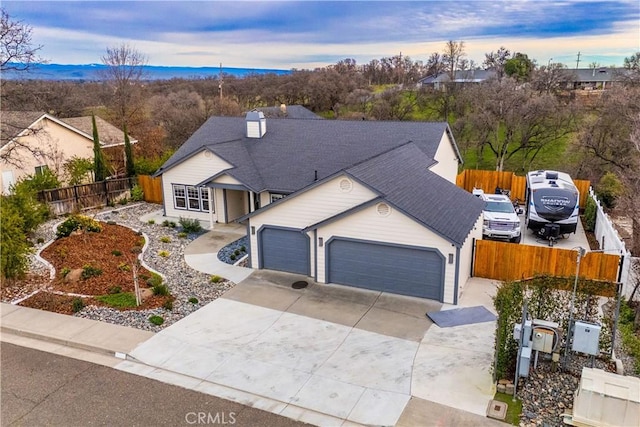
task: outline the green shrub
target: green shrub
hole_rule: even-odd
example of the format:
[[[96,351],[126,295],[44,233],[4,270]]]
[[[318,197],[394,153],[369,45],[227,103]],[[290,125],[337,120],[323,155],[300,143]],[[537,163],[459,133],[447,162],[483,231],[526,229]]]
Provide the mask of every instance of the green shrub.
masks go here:
[[[69,236],[73,232],[77,230],[84,230],[90,232],[98,232],[102,231],[102,227],[99,222],[92,218],[82,215],[72,215],[57,227],[56,236],[58,238],[65,237]]]
[[[198,299],[195,297],[190,297],[188,300],[189,303],[196,304],[198,303]]]
[[[151,273],[151,277],[147,279],[147,283],[153,287],[162,284],[163,281],[162,276],[156,273]]]
[[[171,228],[175,228],[177,226],[175,222],[174,221],[164,220],[162,224],[163,226]]]
[[[72,309],[73,313],[77,313],[83,309],[84,307],[84,303],[82,299],[82,298],[77,297],[72,300]]]
[[[119,286],[114,286],[109,289],[109,294],[118,294],[122,292],[122,288]]]
[[[4,196],[0,202],[0,269],[4,278],[9,279],[16,279],[24,277],[29,268],[28,255],[33,251],[28,244],[24,228],[24,219],[21,211]]]
[[[166,300],[163,304],[163,308],[169,311],[173,310],[173,301],[171,300]]]
[[[160,239],[161,242],[164,243],[169,243],[171,242],[171,238],[168,236],[162,236]]]
[[[596,194],[603,205],[608,208],[614,208],[618,198],[624,193],[624,186],[616,175],[612,172],[608,172],[602,176],[595,189]]]
[[[169,256],[170,254],[169,252],[165,250],[162,250],[158,252],[158,255],[161,257],[165,257],[165,258]]]
[[[234,251],[234,255],[239,256],[241,252],[239,251],[241,250],[237,249]]]
[[[236,260],[236,256],[235,254],[231,254],[230,257],[231,260],[234,261]]]
[[[151,225],[155,224],[155,220],[153,219],[151,219],[146,222],[149,222],[147,223]]]
[[[129,200],[127,197],[124,197],[118,200],[118,204],[123,205],[124,205],[128,204]]]
[[[63,267],[60,273],[63,278],[67,276],[71,271],[71,269],[67,267]]]
[[[81,278],[85,280],[91,278],[89,277],[94,277],[98,276],[102,274],[102,270],[100,268],[92,266],[92,265],[87,264],[83,266],[83,267],[81,275]]]
[[[159,284],[152,287],[152,291],[154,295],[162,296],[166,296],[171,295],[167,286],[163,284]]]
[[[149,318],[150,323],[154,324],[159,326],[159,325],[163,324],[164,320],[161,316],[154,315],[150,317]]]
[[[240,249],[242,252],[246,252],[246,248],[243,244]]]
[[[183,239],[188,237],[188,234],[184,232],[180,232],[176,235],[180,238]]]
[[[138,185],[136,183],[130,191],[131,197],[131,201],[140,201],[144,200],[144,192],[142,188]]]
[[[146,242],[146,241],[144,237],[140,237],[140,238],[137,243],[138,243],[139,246],[144,247],[144,246]]]
[[[134,294],[130,292],[123,293],[117,293],[105,295],[97,296],[96,300],[100,301],[110,306],[118,308],[129,308],[136,307],[137,303],[136,298]]]
[[[127,263],[123,262],[119,264],[117,268],[121,271],[127,272],[131,271],[131,268]]]
[[[44,243],[45,239],[41,237],[39,237],[38,239],[37,237],[37,241],[36,239],[37,244],[41,244]]]
[[[586,207],[585,208],[584,215],[585,231],[594,231],[596,223],[597,215],[597,206],[595,202],[592,197],[587,197]]]
[[[640,375],[640,338],[636,333],[634,326],[635,313],[632,307],[629,306],[627,302],[623,300],[620,306],[619,324],[619,328],[621,335],[622,344],[626,352],[635,359],[634,371],[636,375]]]
[[[202,227],[199,221],[200,220],[180,217],[179,222],[182,228],[182,231],[188,233],[196,233],[201,231]]]
[[[111,253],[112,255],[117,256],[121,256],[122,254],[123,253],[119,250],[113,250]]]
[[[217,283],[221,281],[222,279],[223,278],[217,275],[214,275],[210,277],[210,282],[213,283]]]

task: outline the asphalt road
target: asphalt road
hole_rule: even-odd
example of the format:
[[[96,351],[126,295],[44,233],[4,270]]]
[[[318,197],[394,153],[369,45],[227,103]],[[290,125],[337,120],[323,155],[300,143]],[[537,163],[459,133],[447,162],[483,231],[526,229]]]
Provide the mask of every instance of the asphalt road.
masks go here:
[[[1,342],[0,346],[1,396],[0,413],[0,425],[6,426],[171,426],[200,426],[204,425],[223,426],[300,426],[307,425],[274,414],[218,398],[99,365]]]

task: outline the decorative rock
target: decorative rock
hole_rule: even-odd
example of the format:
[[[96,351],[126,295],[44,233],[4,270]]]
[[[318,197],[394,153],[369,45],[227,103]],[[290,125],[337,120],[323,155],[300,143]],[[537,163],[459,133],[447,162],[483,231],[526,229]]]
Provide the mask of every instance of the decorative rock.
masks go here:
[[[77,283],[81,278],[81,274],[82,276],[83,269],[72,269],[70,272],[65,275],[64,280],[65,283]]]
[[[501,393],[505,393],[506,391],[506,385],[504,384],[498,384],[497,387],[497,391]]]
[[[507,395],[508,394],[513,394],[514,390],[514,384],[506,384],[505,386]]]

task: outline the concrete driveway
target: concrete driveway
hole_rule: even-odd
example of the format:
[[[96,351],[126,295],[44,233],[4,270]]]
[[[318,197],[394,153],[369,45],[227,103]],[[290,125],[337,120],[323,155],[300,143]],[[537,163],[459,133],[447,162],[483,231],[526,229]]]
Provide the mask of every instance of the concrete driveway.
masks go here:
[[[333,285],[316,284],[304,276],[261,270],[256,271],[222,297],[157,334],[130,353],[138,362],[124,361],[117,368],[219,396],[296,419],[319,425],[395,425],[400,418],[438,421],[441,414],[407,413],[424,411],[425,405],[407,404],[423,399],[468,411],[476,424],[490,421],[483,417],[494,391],[490,373],[495,322],[440,329],[425,316],[426,312],[450,308],[433,301]],[[488,280],[468,284],[465,293],[470,306],[479,301],[489,301],[494,284]],[[292,289],[290,285],[300,279],[309,283],[305,289]]]

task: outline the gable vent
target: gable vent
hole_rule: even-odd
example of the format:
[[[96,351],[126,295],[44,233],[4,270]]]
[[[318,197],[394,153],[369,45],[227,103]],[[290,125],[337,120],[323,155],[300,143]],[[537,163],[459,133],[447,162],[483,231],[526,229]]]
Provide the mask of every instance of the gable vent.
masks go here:
[[[351,191],[353,187],[351,180],[345,178],[340,181],[339,186],[341,191],[346,193],[347,192]]]
[[[260,138],[264,136],[266,132],[266,120],[263,112],[254,110],[249,112],[248,112],[245,119],[246,123],[246,136],[249,138]]]
[[[389,205],[385,203],[380,203],[376,206],[376,210],[379,215],[384,217],[388,216],[391,212],[391,209]]]

